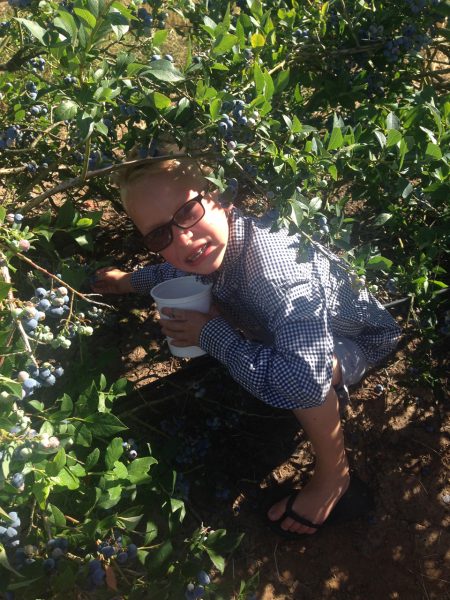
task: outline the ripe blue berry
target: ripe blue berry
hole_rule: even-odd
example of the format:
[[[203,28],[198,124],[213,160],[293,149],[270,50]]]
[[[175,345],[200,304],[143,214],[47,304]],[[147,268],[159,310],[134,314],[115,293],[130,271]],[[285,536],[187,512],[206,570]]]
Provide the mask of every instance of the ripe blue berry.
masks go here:
[[[22,222],[24,217],[23,216],[22,214],[18,213],[17,212],[14,216],[14,222],[18,224]]]
[[[204,571],[200,571],[198,574],[197,578],[199,583],[202,585],[208,585],[210,582],[210,578],[208,574]]]
[[[23,486],[24,482],[24,477],[22,473],[15,473],[11,478],[11,484],[17,489]]]
[[[116,559],[119,564],[125,564],[128,560],[128,553],[124,551],[123,551],[119,553],[118,554]]]
[[[101,550],[101,552],[105,558],[110,558],[115,555],[116,552],[113,546],[107,545],[108,546],[104,546]]]
[[[127,548],[128,555],[130,559],[135,558],[137,555],[137,546],[134,544],[129,544]]]
[[[383,393],[384,389],[384,386],[380,384],[377,384],[374,389],[375,393],[379,394]]]

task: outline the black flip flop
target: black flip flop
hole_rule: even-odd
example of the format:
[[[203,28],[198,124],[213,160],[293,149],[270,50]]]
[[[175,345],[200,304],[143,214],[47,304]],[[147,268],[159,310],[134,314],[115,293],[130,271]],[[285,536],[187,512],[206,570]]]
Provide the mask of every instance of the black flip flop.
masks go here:
[[[297,522],[317,530],[331,524],[346,522],[365,516],[374,508],[374,500],[368,486],[356,476],[352,474],[348,489],[340,499],[329,516],[323,523],[319,524],[313,523],[295,512],[292,507],[295,499],[300,490],[291,488],[287,491],[281,487],[270,492],[266,497],[263,508],[265,521],[272,531],[284,538],[290,540],[296,540],[311,534],[293,532],[282,529],[281,524],[287,516]],[[278,520],[274,521],[269,518],[267,514],[269,508],[278,501],[286,497],[289,496],[286,509],[282,515]]]

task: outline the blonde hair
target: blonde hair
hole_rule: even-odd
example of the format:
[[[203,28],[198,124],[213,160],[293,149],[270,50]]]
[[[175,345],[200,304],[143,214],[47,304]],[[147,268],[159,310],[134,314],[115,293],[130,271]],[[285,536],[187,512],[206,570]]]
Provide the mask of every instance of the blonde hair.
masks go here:
[[[142,178],[164,172],[170,173],[178,171],[183,175],[190,174],[195,177],[203,177],[211,172],[210,168],[202,164],[197,160],[185,154],[183,148],[179,148],[176,143],[163,141],[158,143],[157,150],[157,154],[149,161],[150,157],[142,159],[140,155],[140,146],[135,146],[127,156],[127,162],[133,161],[133,163],[124,167],[117,172],[114,177],[114,182],[119,186],[121,199],[123,206],[127,211],[129,189],[138,181]],[[184,169],[180,172],[181,167]]]

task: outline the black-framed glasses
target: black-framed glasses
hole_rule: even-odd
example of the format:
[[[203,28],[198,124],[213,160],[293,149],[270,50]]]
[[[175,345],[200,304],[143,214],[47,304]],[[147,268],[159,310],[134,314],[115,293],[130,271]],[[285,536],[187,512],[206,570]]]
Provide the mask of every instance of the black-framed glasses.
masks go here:
[[[175,226],[181,229],[189,229],[200,221],[203,217],[205,213],[205,209],[202,203],[204,197],[202,193],[189,200],[177,210],[169,222],[154,229],[148,233],[143,238],[143,244],[152,252],[160,252],[169,246],[173,240],[173,236],[172,227]]]

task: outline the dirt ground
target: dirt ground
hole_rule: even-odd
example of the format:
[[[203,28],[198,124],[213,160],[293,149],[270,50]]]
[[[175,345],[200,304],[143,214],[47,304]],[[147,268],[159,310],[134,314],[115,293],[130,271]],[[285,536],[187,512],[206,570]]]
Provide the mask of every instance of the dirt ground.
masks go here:
[[[291,543],[278,538],[264,524],[259,507],[261,487],[278,485],[289,480],[301,486],[312,473],[313,459],[308,442],[290,412],[271,409],[246,393],[228,376],[226,369],[209,357],[182,361],[169,356],[147,297],[130,296],[106,298],[118,308],[115,320],[97,337],[98,348],[105,348],[110,375],[125,375],[134,385],[135,392],[118,407],[121,415],[142,443],[147,440],[184,476],[180,485],[186,494],[189,519],[195,527],[201,522],[212,527],[244,532],[245,538],[230,560],[224,577],[236,591],[241,581],[259,571],[258,600],[442,600],[450,598],[450,483],[448,477],[450,432],[446,393],[448,370],[445,341],[428,350],[408,327],[398,352],[351,391],[351,404],[343,408],[343,421],[351,467],[372,489],[376,509],[366,518],[325,528],[315,535]],[[107,230],[103,230],[105,244],[97,243],[103,257],[109,254],[105,243],[115,247],[116,264],[130,269],[142,260],[132,231],[125,237]],[[384,387],[383,393],[375,393],[377,383]]]

